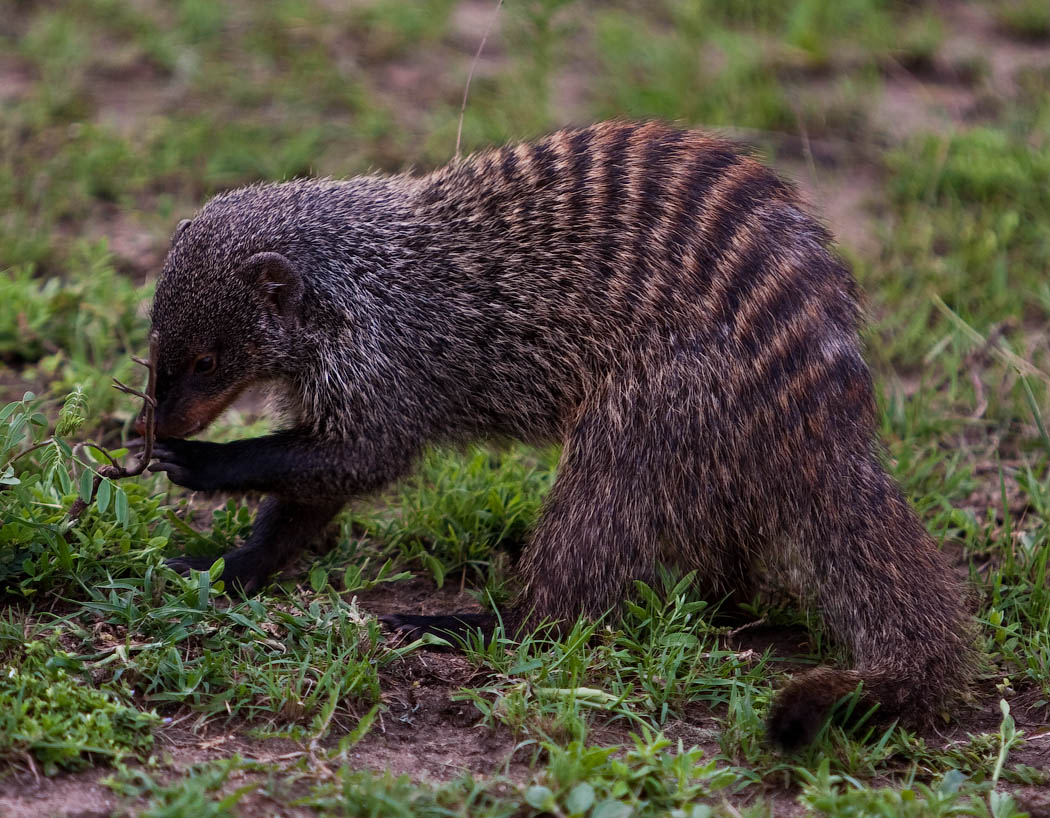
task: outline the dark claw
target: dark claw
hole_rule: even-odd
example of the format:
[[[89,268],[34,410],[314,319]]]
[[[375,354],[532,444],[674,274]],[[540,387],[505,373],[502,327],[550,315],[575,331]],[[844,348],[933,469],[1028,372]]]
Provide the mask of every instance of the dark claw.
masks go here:
[[[204,571],[209,570],[216,560],[216,558],[210,557],[196,557],[185,555],[179,557],[171,558],[165,560],[165,564],[174,571],[184,576],[188,576],[191,570]]]
[[[430,616],[403,614],[388,614],[377,617],[378,621],[393,631],[411,641],[421,638],[428,633],[457,645],[465,645],[469,635],[475,634],[480,630],[486,642],[491,639],[496,622],[494,616],[490,614],[461,613],[455,614]]]
[[[221,487],[216,483],[213,465],[214,451],[208,447],[213,444],[173,439],[154,442],[152,455],[153,459],[149,467],[151,473],[165,472],[170,480],[178,485],[194,490],[205,491],[214,491]]]

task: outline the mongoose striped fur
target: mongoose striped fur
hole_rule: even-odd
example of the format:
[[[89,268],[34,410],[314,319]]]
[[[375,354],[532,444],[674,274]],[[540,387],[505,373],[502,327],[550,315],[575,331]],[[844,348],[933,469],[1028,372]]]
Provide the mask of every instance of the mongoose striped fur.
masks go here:
[[[189,489],[268,492],[248,542],[225,555],[225,580],[251,591],[317,535],[349,499],[381,488],[409,471],[427,444],[506,438],[564,444],[557,477],[522,559],[523,593],[509,617],[520,623],[565,622],[614,610],[636,580],[652,581],[660,561],[694,570],[714,597],[747,589],[758,571],[820,609],[826,628],[852,652],[853,670],[822,668],[796,675],[776,697],[768,721],[770,737],[784,748],[809,742],[838,699],[857,688],[886,715],[919,724],[953,703],[972,673],[972,637],[965,590],[880,461],[872,383],[860,351],[855,280],[829,248],[829,234],[802,209],[794,188],[735,147],[712,136],[653,123],[612,122],[555,133],[538,141],[482,152],[422,176],[382,176],[258,185],[221,194],[177,230],[156,291],[152,333],[158,356],[156,469]],[[221,444],[184,440],[205,427],[250,383],[273,383],[282,398],[285,424],[270,436]],[[478,620],[452,614],[448,617],[391,617],[394,626],[419,631]],[[210,562],[186,557],[172,562],[181,571]]]

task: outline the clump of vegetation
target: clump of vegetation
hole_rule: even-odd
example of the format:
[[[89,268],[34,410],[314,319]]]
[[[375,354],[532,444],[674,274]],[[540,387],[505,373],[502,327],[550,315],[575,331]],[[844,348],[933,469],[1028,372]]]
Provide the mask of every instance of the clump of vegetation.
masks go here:
[[[18,644],[15,622],[9,619],[0,623],[0,656],[4,656],[4,671],[0,676],[0,758],[14,764],[39,762],[45,774],[52,775],[61,768],[76,769],[101,760],[118,760],[148,751],[153,742],[152,729],[161,719],[152,711],[145,711],[125,701],[115,691],[94,687],[77,657],[57,648],[58,637]]]

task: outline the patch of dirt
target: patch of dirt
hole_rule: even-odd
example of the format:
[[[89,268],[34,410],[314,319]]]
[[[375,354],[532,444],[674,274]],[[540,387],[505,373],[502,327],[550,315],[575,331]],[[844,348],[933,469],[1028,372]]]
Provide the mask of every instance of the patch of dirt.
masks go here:
[[[111,774],[111,770],[103,768],[45,778],[36,778],[28,774],[16,774],[0,782],[0,814],[6,818],[42,818],[46,816],[60,816],[64,818],[110,818],[120,801],[113,792],[99,783],[101,779]]]
[[[1047,728],[1047,708],[1033,705],[1033,693],[1006,696],[1018,731],[1024,734],[1022,743],[1010,750],[1006,767],[1007,771],[1019,765],[1024,765],[1046,773],[1050,768],[1050,732]],[[969,714],[960,714],[958,720],[945,730],[926,739],[929,746],[942,750],[969,743],[971,736],[978,734],[997,734],[1002,720],[999,701],[1001,697],[989,684],[989,689],[980,691],[980,701]],[[1012,793],[1020,804],[1034,816],[1050,814],[1050,781],[1037,784],[1020,786],[1008,783],[1001,784],[1000,789]]]
[[[421,577],[402,582],[383,584],[357,594],[357,600],[363,610],[376,616],[394,613],[429,615],[482,611],[481,606],[468,594],[459,590],[457,581],[458,577],[449,576],[443,588],[437,588],[432,581]]]
[[[942,5],[946,35],[939,51],[946,60],[965,63],[975,59],[987,66],[989,83],[993,92],[1007,97],[1016,91],[1016,79],[1020,70],[1050,68],[1050,46],[1045,42],[1022,39],[1010,36],[997,24],[991,5],[971,2],[950,2]]]
[[[90,92],[96,119],[125,137],[132,138],[141,133],[151,117],[161,115],[182,105],[189,89],[186,83],[177,76],[161,70],[135,49],[131,50],[116,43],[110,43],[106,56],[91,71],[87,79],[87,86]]]
[[[864,110],[875,136],[877,152],[902,144],[918,134],[958,132],[987,119],[1001,107],[1002,99],[1016,95],[1021,71],[1050,69],[1050,48],[1047,44],[1011,38],[997,26],[991,9],[987,5],[956,1],[940,3],[938,10],[944,29],[943,43],[931,65],[908,68],[896,63],[885,64],[881,91]],[[879,158],[862,145],[840,144],[786,134],[757,134],[755,142],[773,138],[778,147],[777,168],[798,183],[804,195],[844,247],[865,257],[878,251],[872,212],[884,203]],[[832,90],[833,79],[828,76],[813,76],[800,87],[806,95]],[[987,68],[987,76],[982,76],[981,65]]]
[[[458,701],[453,698],[463,687],[475,687],[485,682],[476,668],[462,656],[448,653],[420,652],[400,661],[383,673],[383,700],[389,709],[350,753],[350,764],[361,769],[388,770],[397,775],[407,775],[415,781],[446,782],[468,772],[480,778],[503,773],[519,779],[527,778],[528,768],[523,759],[515,759],[516,740],[506,728],[490,729],[478,723],[480,714],[471,701]]]
[[[21,372],[9,367],[0,358],[0,406],[9,402],[21,400],[27,390],[39,396],[47,392],[48,386],[46,382],[36,379],[30,380],[23,377]]]
[[[872,212],[877,206],[882,188],[880,171],[873,165],[860,162],[850,168],[828,163],[822,164],[791,158],[776,161],[778,170],[796,183],[810,211],[824,223],[840,245],[862,256],[871,256],[878,251],[879,244],[874,232],[875,216]]]
[[[894,143],[901,143],[917,133],[942,133],[960,124],[972,121],[981,109],[981,96],[974,88],[967,85],[931,83],[902,71],[902,76],[887,82],[877,103],[869,110],[873,125]]]
[[[10,54],[0,53],[0,104],[18,101],[28,97],[32,90],[35,82],[34,72],[28,63]]]
[[[76,236],[96,240],[105,237],[109,249],[113,255],[114,265],[117,270],[140,284],[158,276],[167,250],[167,238],[145,225],[134,210],[111,203],[98,205],[86,222],[75,225]]]

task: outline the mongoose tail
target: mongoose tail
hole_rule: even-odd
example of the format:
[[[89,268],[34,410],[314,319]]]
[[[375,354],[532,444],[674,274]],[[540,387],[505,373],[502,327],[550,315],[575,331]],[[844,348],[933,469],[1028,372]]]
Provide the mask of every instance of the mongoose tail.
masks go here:
[[[822,667],[795,676],[777,694],[767,720],[768,737],[778,746],[791,750],[810,743],[839,700],[859,689],[861,695],[853,714],[855,718],[877,704],[872,724],[886,725],[895,718],[912,727],[928,727],[963,696],[976,668],[975,631],[968,614],[966,593],[953,569],[922,526],[894,483],[880,471],[870,481],[856,483],[853,504],[813,536],[838,537],[836,548],[821,547],[812,552],[811,569],[798,579],[816,589],[815,600],[832,635],[849,648],[856,669],[844,670]]]

